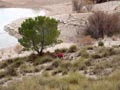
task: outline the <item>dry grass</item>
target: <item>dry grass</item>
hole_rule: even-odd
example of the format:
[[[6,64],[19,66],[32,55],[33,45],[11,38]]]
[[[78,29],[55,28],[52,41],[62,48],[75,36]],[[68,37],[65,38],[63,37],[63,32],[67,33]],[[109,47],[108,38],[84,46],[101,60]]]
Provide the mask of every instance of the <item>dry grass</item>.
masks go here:
[[[90,46],[82,48],[81,49],[69,54],[79,54],[77,59],[75,60],[64,60],[53,58],[52,58],[49,56],[38,57],[33,55],[30,56],[26,58],[16,59],[16,61],[7,61],[0,64],[5,64],[4,68],[0,68],[5,70],[1,71],[0,72],[0,77],[1,79],[5,79],[4,81],[0,81],[0,85],[2,83],[3,85],[6,81],[5,80],[9,80],[6,78],[17,77],[15,76],[25,75],[26,77],[26,78],[23,79],[23,81],[19,82],[14,81],[14,82],[8,85],[8,87],[1,89],[0,87],[0,90],[21,90],[19,89],[26,90],[34,90],[32,89],[39,90],[43,89],[50,90],[94,90],[99,90],[98,88],[100,88],[100,90],[117,90],[116,88],[118,88],[118,85],[115,85],[115,87],[112,86],[113,82],[109,82],[109,80],[113,79],[115,83],[119,84],[120,82],[115,80],[115,78],[111,77],[111,74],[112,76],[114,72],[112,71],[115,71],[120,68],[120,56],[119,58],[120,52],[120,48],[118,47],[111,48],[101,47],[95,47]],[[97,76],[98,80],[89,79],[84,77],[84,75],[80,75],[80,71],[84,72],[82,73],[85,74],[95,75]],[[40,72],[43,71],[43,73],[38,76],[32,77],[31,77],[26,76],[27,75],[27,73],[32,74],[37,73],[35,72]],[[106,87],[103,85],[106,84],[106,81],[108,86]],[[108,76],[110,75],[110,77],[108,78],[104,78],[104,77]],[[117,73],[115,77],[116,77],[118,80]],[[102,78],[100,79],[98,78],[102,76]],[[38,62],[37,63],[37,64],[34,63]]]
[[[81,75],[78,73],[71,73],[66,76],[54,77],[49,77],[49,78],[47,77],[35,76],[22,78],[24,79],[20,82],[14,82],[10,83],[7,87],[1,87],[0,90],[44,90],[42,89],[49,90],[118,90],[120,89],[119,84],[120,84],[119,77],[120,71],[118,71],[120,70],[116,71],[110,76],[106,78],[106,77],[102,79],[96,80],[86,78],[82,75]]]

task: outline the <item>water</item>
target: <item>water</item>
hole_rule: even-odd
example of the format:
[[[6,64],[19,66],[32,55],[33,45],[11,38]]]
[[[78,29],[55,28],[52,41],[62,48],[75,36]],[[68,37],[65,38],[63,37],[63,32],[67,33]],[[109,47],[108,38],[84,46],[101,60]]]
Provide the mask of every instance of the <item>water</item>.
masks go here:
[[[45,15],[45,11],[43,10],[38,10],[40,9],[36,10],[29,9],[19,8],[1,8],[0,11],[0,50],[1,48],[5,48],[11,46],[12,46],[18,43],[16,38],[15,38],[11,36],[6,32],[4,30],[4,26],[8,24],[17,19],[25,17],[32,17],[40,15],[43,15],[41,16]]]

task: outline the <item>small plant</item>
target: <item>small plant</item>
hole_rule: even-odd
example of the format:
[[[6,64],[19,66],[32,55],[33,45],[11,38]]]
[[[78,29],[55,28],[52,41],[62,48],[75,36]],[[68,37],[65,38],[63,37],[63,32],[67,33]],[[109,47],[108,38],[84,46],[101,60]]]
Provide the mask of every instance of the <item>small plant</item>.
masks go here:
[[[90,56],[94,59],[102,58],[101,57],[101,55],[97,53],[93,54]]]
[[[68,51],[68,49],[66,48],[60,48],[62,49],[57,49],[56,48],[55,53],[60,53],[58,52],[64,53]]]
[[[101,41],[99,41],[98,44],[98,46],[104,46],[104,43]]]
[[[23,73],[30,73],[34,72],[35,68],[31,65],[24,63],[26,64],[22,64],[20,67],[20,72]]]
[[[52,74],[52,75],[56,75],[63,72],[62,71],[61,69],[57,69],[53,71]]]
[[[63,41],[61,40],[57,40],[56,43],[57,44],[63,43]]]
[[[73,53],[71,52],[76,52],[77,50],[77,46],[76,45],[72,45],[69,49],[68,52]]]
[[[84,58],[89,58],[90,55],[89,54],[87,51],[88,50],[83,49],[79,51],[78,56],[80,56]]]
[[[49,77],[49,72],[45,71],[42,73],[42,76],[47,77]]]
[[[0,71],[0,78],[2,78],[6,76],[7,74],[8,73],[4,70],[5,71]]]
[[[42,64],[53,61],[53,58],[51,56],[47,55],[41,57],[39,57],[36,59],[34,64],[37,65]]]
[[[16,68],[14,68],[10,66],[6,68],[7,75],[12,76],[17,76],[18,74]]]
[[[61,63],[61,61],[59,60],[54,60],[52,64],[52,67],[57,68]]]
[[[86,67],[85,62],[87,61],[83,58],[79,58],[79,59],[74,61],[73,64],[73,68],[76,70],[84,70]]]

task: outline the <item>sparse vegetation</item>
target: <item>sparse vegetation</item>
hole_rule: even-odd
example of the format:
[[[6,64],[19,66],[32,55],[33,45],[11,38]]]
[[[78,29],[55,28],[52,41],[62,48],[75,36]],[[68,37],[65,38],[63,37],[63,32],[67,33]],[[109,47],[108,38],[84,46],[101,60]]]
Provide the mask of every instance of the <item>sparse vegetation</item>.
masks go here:
[[[100,41],[98,42],[98,46],[104,46],[104,42]]]
[[[96,47],[88,46],[90,47],[85,47],[78,49],[77,47],[77,51],[71,52],[73,53],[66,52],[66,54],[79,54],[77,58],[73,60],[66,60],[62,59],[62,60],[46,55],[42,56],[37,56],[32,54],[31,56],[23,58],[18,58],[14,60],[8,61],[4,61],[4,63],[1,63],[4,67],[1,68],[0,74],[0,78],[3,79],[4,77],[5,81],[0,81],[0,84],[3,84],[8,81],[11,80],[13,81],[13,79],[9,79],[7,78],[15,77],[23,75],[25,78],[28,73],[30,74],[37,73],[42,73],[38,76],[31,77],[31,79],[27,77],[27,78],[22,80],[22,83],[23,81],[25,85],[30,85],[29,89],[31,90],[35,89],[34,86],[36,86],[36,90],[39,88],[38,90],[41,88],[41,89],[45,88],[55,90],[57,89],[58,90],[62,88],[66,90],[77,89],[83,89],[83,86],[86,85],[89,90],[92,90],[92,88],[94,82],[94,89],[96,86],[96,89],[94,90],[98,90],[97,88],[100,84],[95,85],[96,83],[97,82],[101,83],[101,85],[103,84],[102,79],[104,82],[108,82],[108,75],[110,75],[109,80],[114,80],[116,79],[110,76],[113,75],[114,71],[118,69],[120,65],[119,59],[120,51],[119,47],[112,48],[100,47]],[[8,87],[10,89],[8,90],[13,90],[13,88],[16,88],[16,90],[19,90],[20,87],[24,90],[26,89],[26,86],[23,86],[20,81],[19,83],[15,83],[15,80],[14,82],[10,84],[6,88],[0,89],[3,90],[7,90]],[[85,77],[84,74],[94,75],[96,76],[98,80],[97,81],[89,77]],[[113,87],[110,85],[114,83],[111,82],[109,87],[109,84],[108,87],[113,89],[117,87],[117,86],[113,88]],[[106,89],[106,87],[102,87],[102,89]],[[83,75],[81,75],[81,72],[83,72]],[[118,78],[117,75],[116,78]],[[98,78],[101,77],[100,79]],[[4,65],[5,63],[5,67]],[[3,72],[2,70],[3,68]],[[106,77],[107,75],[107,79]]]
[[[73,45],[69,48],[68,52],[76,52],[77,50],[77,46],[75,45]]]
[[[35,60],[34,64],[36,65],[43,64],[48,62],[52,62],[53,60],[54,59],[50,56],[46,55],[42,57],[39,57]]]
[[[119,71],[115,71],[111,76],[103,78],[104,79],[92,80],[94,79],[89,79],[78,73],[71,73],[67,75],[69,76],[58,77],[54,77],[48,78],[45,76],[46,77],[36,76],[32,76],[26,77],[20,82],[13,82],[6,87],[3,88],[2,86],[0,89],[3,90],[22,90],[20,89],[25,90],[27,89],[32,90],[41,90],[45,89],[50,90],[48,89],[55,90],[74,90],[72,89],[79,90],[84,90],[86,89],[91,90],[95,89],[93,90],[108,90],[106,89],[115,90],[119,90],[119,83],[120,83],[119,79],[119,75],[120,71],[118,70]]]

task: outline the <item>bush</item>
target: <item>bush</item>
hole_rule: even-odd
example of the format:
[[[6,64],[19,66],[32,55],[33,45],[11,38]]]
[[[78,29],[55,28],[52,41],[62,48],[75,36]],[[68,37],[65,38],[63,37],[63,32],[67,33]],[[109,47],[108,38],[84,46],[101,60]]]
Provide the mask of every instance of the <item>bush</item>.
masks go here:
[[[0,71],[0,78],[2,78],[6,76],[7,76],[7,72],[4,70],[5,71]]]
[[[53,67],[56,68],[61,64],[61,61],[59,60],[54,60],[52,64]]]
[[[36,59],[34,64],[36,65],[41,64],[42,64],[53,61],[53,58],[51,56],[47,55],[44,56],[40,57],[39,57]]]
[[[20,72],[23,73],[31,73],[35,71],[35,68],[31,65],[24,63],[26,64],[22,64],[20,67]]]
[[[80,56],[84,58],[89,58],[90,55],[89,54],[87,51],[88,50],[83,49],[79,51],[78,56]]]
[[[72,52],[70,53],[75,52],[77,51],[77,46],[76,45],[72,45],[69,49],[68,52]]]
[[[96,54],[93,54],[90,56],[94,59],[102,58],[100,57],[102,56],[98,53],[94,53]]]
[[[99,41],[98,44],[98,46],[104,46],[104,43],[101,41]]]
[[[55,53],[61,52],[64,53],[68,51],[68,49],[66,48],[62,48],[61,49],[57,49],[56,48]]]
[[[16,68],[11,67],[7,67],[6,69],[7,75],[13,76],[17,76],[18,74]]]
[[[79,59],[74,61],[73,64],[74,69],[77,70],[77,69],[80,70],[84,70],[86,67],[85,62],[87,61],[83,58],[79,58]]]
[[[109,36],[113,36],[111,35],[115,34],[119,32],[118,29],[119,18],[117,14],[109,14],[102,11],[96,11],[98,12],[93,12],[95,13],[88,18],[88,22],[86,28],[85,29],[85,33],[86,35],[90,35],[92,37],[97,39],[100,38],[104,38],[105,35]]]

